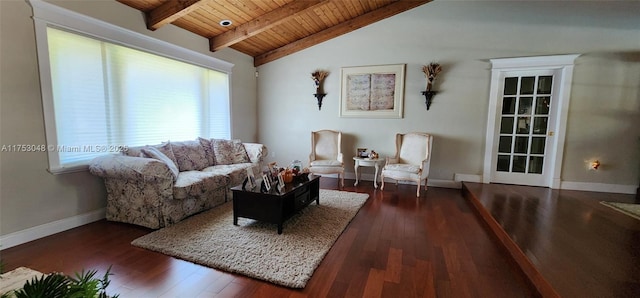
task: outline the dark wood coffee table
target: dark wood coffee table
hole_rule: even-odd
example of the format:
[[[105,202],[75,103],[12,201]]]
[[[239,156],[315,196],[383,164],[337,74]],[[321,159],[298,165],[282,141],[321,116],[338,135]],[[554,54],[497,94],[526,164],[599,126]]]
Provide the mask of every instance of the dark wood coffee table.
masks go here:
[[[261,192],[260,187],[258,186],[253,189],[243,189],[241,185],[231,188],[233,195],[233,224],[237,226],[238,218],[241,217],[277,224],[278,235],[282,233],[282,227],[284,222],[291,217],[314,201],[319,205],[319,186],[320,176],[309,175],[307,181],[302,181],[290,183],[286,183],[284,188],[279,194],[276,190],[274,185],[269,192]],[[258,185],[262,181],[258,180]]]

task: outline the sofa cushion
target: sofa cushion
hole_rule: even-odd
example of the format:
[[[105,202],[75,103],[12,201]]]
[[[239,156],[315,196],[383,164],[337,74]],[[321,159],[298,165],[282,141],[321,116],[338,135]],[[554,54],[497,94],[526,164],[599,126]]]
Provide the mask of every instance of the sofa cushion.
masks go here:
[[[148,146],[148,147],[141,149],[141,153],[146,156],[144,156],[144,157],[157,159],[165,163],[169,168],[174,177],[174,181],[178,176],[179,170],[175,163],[166,155],[159,150],[159,149],[152,146]]]
[[[230,178],[229,187],[233,187],[242,184],[244,180],[247,176],[247,168],[253,167],[254,176],[257,177],[260,172],[260,170],[255,164],[251,163],[239,163],[241,164],[219,165],[208,167],[202,170],[204,172],[220,175],[226,175]]]
[[[215,158],[215,165],[224,165],[244,163],[249,163],[250,161],[245,148],[240,140],[212,139],[212,145]]]
[[[184,171],[200,170],[210,165],[205,152],[204,148],[198,140],[191,140],[193,141],[171,142],[171,147],[176,159],[178,167],[181,172]]]
[[[224,188],[229,187],[230,180],[229,176],[216,174],[211,172],[193,171],[183,171],[185,172],[180,172],[173,188],[173,194],[174,198],[179,200],[188,198],[189,197],[198,196],[209,191],[219,188]]]

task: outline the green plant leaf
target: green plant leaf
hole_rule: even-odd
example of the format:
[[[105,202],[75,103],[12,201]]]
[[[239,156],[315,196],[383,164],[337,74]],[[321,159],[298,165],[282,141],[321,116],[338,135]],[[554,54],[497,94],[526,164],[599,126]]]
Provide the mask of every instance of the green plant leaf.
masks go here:
[[[120,295],[109,296],[105,291],[110,282],[109,279],[111,266],[102,278],[103,279],[96,278],[97,270],[83,271],[80,273],[75,273],[75,277],[68,276],[57,273],[35,277],[31,280],[25,283],[23,288],[13,292],[16,298],[86,298],[90,297],[105,298],[116,298]],[[0,298],[6,298],[13,297],[10,292],[5,295],[0,296]]]
[[[68,292],[68,287],[70,283],[69,279],[64,275],[57,273],[47,275],[43,275],[40,277],[35,277],[26,282],[23,288],[16,291],[15,294],[16,298],[33,298],[37,297],[48,298],[65,298]]]

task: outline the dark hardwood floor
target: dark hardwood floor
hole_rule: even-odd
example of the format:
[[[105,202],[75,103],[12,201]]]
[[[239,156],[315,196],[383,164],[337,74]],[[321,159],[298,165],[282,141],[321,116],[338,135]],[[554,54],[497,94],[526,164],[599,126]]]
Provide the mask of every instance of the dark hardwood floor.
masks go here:
[[[504,243],[519,264],[544,296],[581,297],[640,297],[640,220],[623,214],[601,204],[600,201],[612,201],[634,203],[635,195],[603,193],[565,190],[553,190],[546,188],[495,184],[464,183],[463,192],[472,204],[478,206],[479,214],[486,219],[489,227],[496,232],[497,239]]]
[[[518,264],[523,260],[513,259],[483,219],[481,212],[476,212],[474,206],[481,202],[488,206],[487,212],[497,216],[496,222],[504,224],[508,235],[512,235],[544,278],[564,297],[588,297],[623,296],[638,288],[638,258],[640,222],[600,205],[592,193],[563,191],[558,194],[548,189],[505,187],[496,190],[475,185],[465,185],[479,198],[466,200],[460,190],[431,187],[419,197],[415,198],[415,186],[389,184],[384,192],[374,189],[371,181],[363,181],[355,188],[352,181],[346,179],[343,190],[369,193],[370,198],[330,250],[304,289],[289,289],[258,280],[205,267],[132,246],[130,241],[151,231],[145,228],[103,220],[1,251],[0,255],[6,271],[22,266],[45,272],[55,271],[70,274],[86,269],[96,269],[101,274],[112,266],[110,293],[119,293],[121,297],[535,297],[540,295]],[[321,189],[339,189],[337,179],[321,178]],[[618,195],[603,194],[603,199],[618,200]],[[579,259],[572,259],[571,255],[581,255]],[[591,258],[589,263],[578,263]]]

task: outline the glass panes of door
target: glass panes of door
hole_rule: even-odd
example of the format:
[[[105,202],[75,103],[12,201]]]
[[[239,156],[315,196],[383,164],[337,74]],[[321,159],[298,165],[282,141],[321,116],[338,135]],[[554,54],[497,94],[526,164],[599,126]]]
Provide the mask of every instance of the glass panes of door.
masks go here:
[[[551,96],[553,76],[517,76],[515,77],[505,77],[504,84],[499,142],[498,147],[497,171],[532,174],[542,174],[543,168],[550,107],[552,100]]]

